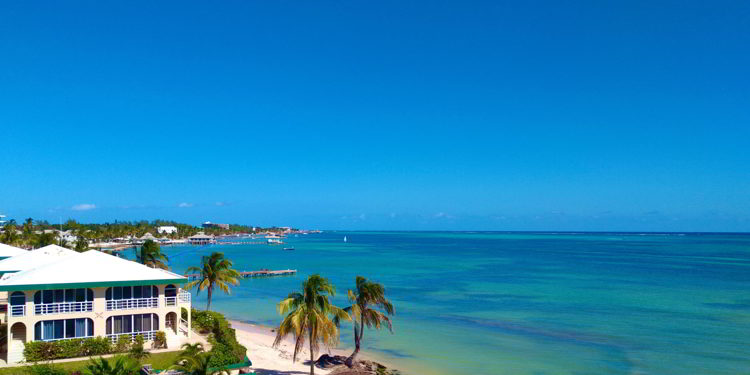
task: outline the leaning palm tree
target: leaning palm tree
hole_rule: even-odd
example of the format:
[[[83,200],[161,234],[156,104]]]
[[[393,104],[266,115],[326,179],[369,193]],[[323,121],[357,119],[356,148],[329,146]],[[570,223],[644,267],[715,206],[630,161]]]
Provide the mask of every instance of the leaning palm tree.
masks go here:
[[[386,324],[392,333],[392,324],[390,318],[386,315],[394,315],[394,310],[393,305],[385,296],[385,289],[382,284],[372,282],[361,276],[356,276],[356,290],[348,290],[348,298],[353,304],[343,310],[352,315],[354,330],[355,350],[346,360],[346,365],[352,367],[356,361],[356,357],[360,350],[360,346],[364,330],[364,327],[380,329],[382,324]],[[374,307],[380,307],[385,313],[375,309]],[[339,324],[338,319],[334,323]]]
[[[343,310],[331,304],[328,298],[335,296],[335,288],[327,279],[316,274],[308,277],[302,284],[302,292],[294,292],[289,294],[287,298],[278,303],[277,308],[280,315],[286,314],[277,331],[274,346],[278,346],[287,335],[292,334],[295,339],[295,346],[292,361],[296,361],[297,355],[302,349],[307,338],[309,342],[310,358],[310,374],[314,375],[314,354],[321,342],[328,348],[338,345],[339,333],[337,326],[333,320],[350,320],[349,314]]]
[[[240,273],[232,268],[233,262],[225,258],[223,253],[215,252],[208,256],[203,256],[201,262],[201,268],[193,266],[186,269],[186,274],[196,272],[200,273],[198,279],[186,284],[186,289],[191,289],[197,285],[199,292],[205,289],[207,290],[207,306],[206,310],[210,310],[211,301],[214,287],[217,286],[227,294],[231,293],[229,285],[239,285]]]
[[[209,353],[199,353],[190,357],[179,357],[176,364],[169,368],[180,372],[185,375],[210,375],[227,374],[227,372],[223,370],[218,370],[212,369],[209,365],[212,355]]]
[[[84,371],[84,374],[89,375],[137,375],[140,370],[140,364],[136,361],[130,359],[124,356],[118,356],[108,359],[100,357],[98,358],[92,358]]]
[[[137,262],[152,268],[169,269],[168,265],[164,263],[169,261],[168,257],[162,253],[159,244],[152,240],[146,240],[139,250],[141,251],[136,251],[136,256]]]

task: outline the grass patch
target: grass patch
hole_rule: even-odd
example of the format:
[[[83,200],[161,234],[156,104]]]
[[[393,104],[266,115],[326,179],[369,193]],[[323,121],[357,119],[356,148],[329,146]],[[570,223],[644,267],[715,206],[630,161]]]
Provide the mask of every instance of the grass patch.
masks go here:
[[[143,364],[151,364],[154,369],[165,369],[172,365],[181,351],[173,351],[171,352],[167,352],[151,354],[151,356],[140,362]],[[53,365],[60,368],[61,368],[70,373],[76,371],[83,371],[89,362],[88,358],[87,360],[59,363]],[[9,368],[0,368],[0,375],[14,375],[27,373],[26,372],[24,367],[11,367]]]

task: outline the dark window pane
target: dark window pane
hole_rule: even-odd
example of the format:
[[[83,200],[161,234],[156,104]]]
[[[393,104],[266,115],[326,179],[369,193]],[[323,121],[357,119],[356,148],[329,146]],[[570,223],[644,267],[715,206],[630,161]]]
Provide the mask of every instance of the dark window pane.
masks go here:
[[[34,303],[37,304],[41,304],[42,300],[42,292],[40,291],[36,291],[34,295]],[[10,303],[13,304],[12,302]],[[12,297],[11,300],[12,301]]]
[[[107,300],[112,300],[112,288],[107,288],[105,294],[106,301]]]
[[[113,326],[114,334],[118,334],[123,332],[122,329],[122,316],[115,316],[114,319],[114,324]]]
[[[122,287],[114,287],[114,300],[118,300],[122,299]]]
[[[152,323],[152,330],[158,330],[159,328],[159,320],[158,315],[154,314],[152,314],[151,313],[153,322]]]
[[[139,299],[137,298],[142,298],[142,295],[143,287],[139,286],[135,286],[137,287],[133,287],[133,298]]]
[[[124,333],[128,333],[132,332],[132,315],[125,315],[127,316],[123,316],[123,331]]]
[[[142,327],[143,331],[150,331],[152,330],[151,326],[152,326],[151,322],[151,318],[150,314],[143,314],[143,325]]]
[[[91,289],[87,289],[87,301],[93,301],[94,297],[93,296],[93,290]]]
[[[42,340],[42,322],[38,322],[35,324],[34,335],[34,340],[37,341]]]
[[[143,298],[151,298],[152,296],[151,290],[150,286],[146,286],[144,287],[143,288]]]
[[[60,303],[64,302],[65,297],[64,294],[65,293],[64,290],[60,289],[61,290],[54,290],[54,302],[56,303]]]
[[[46,290],[44,291],[43,292],[43,303],[53,303],[54,297],[54,291],[52,290]]]
[[[94,333],[93,320],[92,320],[88,318],[86,320],[87,330],[88,336],[94,336]]]
[[[22,292],[14,292],[11,296],[10,301],[12,306],[13,305],[21,305],[25,304],[25,294]]]
[[[106,334],[109,335],[113,333],[112,330],[112,322],[113,318],[112,317],[108,317],[106,321]]]
[[[143,320],[142,315],[138,314],[136,315],[134,315],[134,323],[133,332],[141,332],[142,330],[143,324]]]
[[[56,339],[60,339],[64,337],[63,332],[64,334],[64,321],[62,320],[55,320],[54,323],[54,338]]]
[[[68,289],[66,290],[65,291],[65,302],[75,302],[76,300],[76,290],[74,289]]]
[[[76,302],[84,302],[85,300],[85,289],[76,289]]]
[[[155,297],[159,297],[159,292],[157,287],[156,286],[152,286],[152,297],[157,298]]]
[[[65,337],[67,338],[71,338],[76,337],[76,320],[74,319],[69,319],[65,320]]]
[[[123,299],[129,299],[132,297],[131,288],[132,287],[126,286],[128,287],[123,287]]]

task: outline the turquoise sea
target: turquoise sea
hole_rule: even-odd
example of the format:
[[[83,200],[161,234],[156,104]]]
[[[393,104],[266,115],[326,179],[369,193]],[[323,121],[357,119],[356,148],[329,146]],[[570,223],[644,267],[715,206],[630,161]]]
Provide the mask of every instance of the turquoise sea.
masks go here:
[[[494,375],[589,374],[750,374],[750,234],[537,233],[441,232],[328,232],[287,238],[287,246],[294,246],[296,251],[283,251],[281,246],[237,245],[165,248],[174,270],[180,272],[214,250],[223,252],[241,270],[298,268],[298,276],[255,279],[247,279],[228,296],[216,293],[213,307],[234,319],[274,326],[280,321],[274,305],[290,292],[298,289],[304,277],[317,272],[328,278],[338,287],[337,304],[345,305],[346,289],[352,287],[357,274],[383,283],[396,308],[393,333],[368,331],[364,336],[364,350],[412,374]],[[342,330],[341,347],[352,347],[350,326]],[[193,303],[200,308],[206,307],[203,292]]]

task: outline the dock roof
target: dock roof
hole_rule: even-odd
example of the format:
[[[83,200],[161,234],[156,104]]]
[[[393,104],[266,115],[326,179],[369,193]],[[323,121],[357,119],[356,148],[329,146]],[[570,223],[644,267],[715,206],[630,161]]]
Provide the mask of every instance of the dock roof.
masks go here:
[[[187,282],[187,278],[169,271],[148,267],[139,263],[107,254],[94,250],[90,250],[77,256],[64,258],[59,261],[24,271],[5,275],[0,280],[0,291],[37,290],[72,288],[85,288],[115,286],[165,284],[175,283],[180,284]]]

